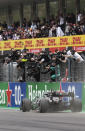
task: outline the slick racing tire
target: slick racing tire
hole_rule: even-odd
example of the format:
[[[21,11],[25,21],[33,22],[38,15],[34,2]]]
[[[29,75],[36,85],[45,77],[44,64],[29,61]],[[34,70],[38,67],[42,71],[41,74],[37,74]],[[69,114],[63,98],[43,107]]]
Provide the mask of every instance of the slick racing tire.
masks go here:
[[[48,100],[43,98],[42,100],[41,98],[40,105],[40,113],[46,113],[49,107],[49,104]]]
[[[31,101],[28,99],[26,98],[22,100],[22,111],[24,112],[28,111],[28,113],[31,109]]]
[[[82,110],[82,104],[80,99],[74,99],[74,100],[71,105],[71,111],[74,112],[81,112]]]

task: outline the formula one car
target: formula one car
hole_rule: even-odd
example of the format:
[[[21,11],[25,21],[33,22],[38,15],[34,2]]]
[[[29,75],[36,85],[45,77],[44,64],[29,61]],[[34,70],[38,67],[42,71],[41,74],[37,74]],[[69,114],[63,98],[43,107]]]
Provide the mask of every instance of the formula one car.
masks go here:
[[[74,93],[75,92],[67,92],[69,93],[63,92],[61,90],[59,91],[50,91],[46,93],[45,92],[42,98],[36,97],[32,102],[28,99],[26,98],[22,100],[22,103],[20,109],[24,112],[32,110],[30,109],[34,110],[38,110],[41,114],[42,113],[53,111],[58,111],[71,110],[73,112],[81,112],[82,108],[82,104],[80,99],[75,98]]]

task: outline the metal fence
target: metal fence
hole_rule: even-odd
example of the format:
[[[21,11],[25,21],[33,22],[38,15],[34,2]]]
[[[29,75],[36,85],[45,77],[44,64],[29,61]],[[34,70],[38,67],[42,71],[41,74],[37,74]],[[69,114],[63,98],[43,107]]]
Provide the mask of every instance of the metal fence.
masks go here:
[[[17,77],[18,75],[17,70],[18,72],[17,67],[17,63],[16,62],[12,62],[8,64],[6,64],[0,63],[0,81],[12,82],[17,81]]]
[[[79,81],[77,82],[81,81],[85,81],[85,62],[79,63],[75,61],[72,59],[68,59],[67,63],[62,63],[56,66],[55,71],[56,69],[56,77],[57,75],[55,82],[56,81],[65,81],[74,82],[77,81],[75,82]],[[17,68],[17,64],[16,62],[12,62],[8,64],[3,64],[1,61],[0,64],[0,81],[13,82],[17,82],[23,79],[23,75],[24,77],[24,81],[33,82],[37,80],[32,76],[28,75],[28,71],[29,73],[30,71],[28,67],[28,63],[25,64],[25,68],[24,70],[20,69]],[[41,72],[41,67],[40,70],[40,74],[36,74],[39,75],[41,83],[42,82],[50,82],[51,80],[50,72],[44,73]],[[59,76],[57,76],[58,74]],[[59,74],[60,72],[60,75]]]
[[[72,81],[76,82],[75,81],[77,82],[78,81],[83,81],[81,82],[85,81],[85,61],[80,63],[77,62],[73,60],[70,60],[70,69],[69,67],[70,71],[69,70],[70,74],[70,81],[74,82]]]

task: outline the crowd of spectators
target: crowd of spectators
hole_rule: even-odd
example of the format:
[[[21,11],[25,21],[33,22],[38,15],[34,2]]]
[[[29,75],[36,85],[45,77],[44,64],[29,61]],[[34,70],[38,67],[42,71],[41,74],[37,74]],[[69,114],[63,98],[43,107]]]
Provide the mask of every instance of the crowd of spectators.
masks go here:
[[[70,67],[68,67],[68,63],[69,57],[78,63],[80,63],[84,62],[84,58],[78,53],[71,48],[73,47],[69,47],[67,50],[65,49],[61,51],[60,51],[56,49],[54,53],[51,52],[51,51],[44,49],[46,50],[43,50],[39,53],[38,54],[30,53],[29,50],[25,49],[21,51],[22,50],[17,50],[13,49],[7,54],[4,57],[4,63],[7,64],[15,62],[17,63],[17,69],[19,73],[18,74],[17,80],[20,81],[37,81],[37,82],[41,81],[41,76],[44,76],[44,81],[51,81],[51,82],[58,81],[63,80],[61,79],[67,80],[68,74],[67,75],[67,70],[71,71],[70,70]]]
[[[55,50],[55,52],[54,53],[46,51],[43,51],[37,54],[33,54],[28,52],[30,51],[25,49],[23,50],[16,50],[12,49],[10,52],[9,50],[7,55],[6,53],[6,55],[4,63],[17,62],[17,68],[19,72],[18,81],[26,81],[26,80],[28,77],[30,82],[31,80],[36,81],[40,81],[40,74],[45,74],[45,79],[47,74],[51,75],[49,81],[57,81],[62,79],[64,77],[68,77],[66,71],[67,73],[67,62],[69,58],[75,59],[75,61],[77,61],[79,63],[83,62],[84,60],[78,53],[73,50],[67,52],[66,50],[61,51]],[[66,36],[73,35],[80,35],[85,34],[85,16],[84,14],[79,12],[76,17],[73,13],[67,14],[67,16],[65,17],[61,14],[55,18],[52,16],[48,22],[45,18],[42,22],[41,22],[38,17],[36,20],[28,22],[26,22],[28,21],[24,18],[22,26],[21,27],[19,22],[17,22],[11,25],[7,25],[5,21],[2,25],[0,22],[0,41],[7,40],[13,40],[24,39],[33,38],[52,37]],[[61,67],[62,63],[65,63],[66,65],[65,69],[63,69],[63,77],[62,76]]]
[[[25,39],[32,38],[49,37],[54,37],[63,36],[68,35],[66,36],[73,35],[78,35],[85,34],[85,14],[79,12],[76,17],[73,13],[70,13],[65,16],[67,17],[63,17],[63,15],[61,14],[55,18],[53,17],[55,16],[51,16],[50,19],[50,20],[43,19],[41,22],[39,18],[36,18],[36,20],[30,21],[29,22],[24,18],[22,26],[20,26],[20,22],[15,22],[15,23],[11,25],[7,25],[5,21],[2,25],[2,23],[0,23],[0,41],[4,40],[8,40],[13,39],[11,40]]]
[[[65,57],[66,56],[64,56],[66,52],[62,51],[63,52],[58,52],[60,51],[56,50],[55,53],[50,52],[43,50],[39,53],[38,54],[30,53],[28,52],[30,51],[25,49],[21,51],[20,50],[16,50],[12,49],[9,54],[6,54],[4,58],[5,58],[4,61],[5,59],[4,63],[7,64],[9,64],[11,62],[17,62],[17,69],[19,72],[18,81],[27,81],[25,80],[32,81],[40,81],[40,74],[45,74],[45,78],[46,78],[46,74],[48,74],[49,72],[50,78],[47,79],[50,81],[55,81],[60,79],[60,63],[62,62],[66,62]]]

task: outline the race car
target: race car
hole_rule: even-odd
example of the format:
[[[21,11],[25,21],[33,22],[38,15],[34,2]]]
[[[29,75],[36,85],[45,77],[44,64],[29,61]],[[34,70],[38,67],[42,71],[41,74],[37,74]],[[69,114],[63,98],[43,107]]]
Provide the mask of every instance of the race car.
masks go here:
[[[74,92],[68,92],[68,93],[61,90],[61,89],[60,87],[60,91],[52,91],[52,90],[48,92],[44,93],[43,97],[41,98],[37,97],[32,101],[30,101],[30,100],[26,98],[22,100],[21,106],[20,109],[24,112],[32,110],[36,110],[40,112],[40,113],[44,113],[52,111],[60,111],[71,110],[73,112],[81,112],[82,110],[82,103],[80,99],[75,98]]]

